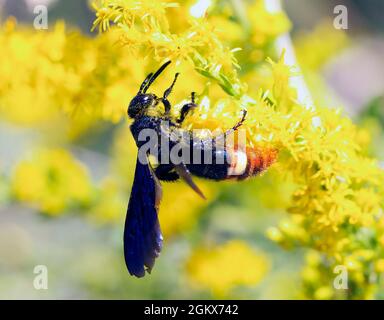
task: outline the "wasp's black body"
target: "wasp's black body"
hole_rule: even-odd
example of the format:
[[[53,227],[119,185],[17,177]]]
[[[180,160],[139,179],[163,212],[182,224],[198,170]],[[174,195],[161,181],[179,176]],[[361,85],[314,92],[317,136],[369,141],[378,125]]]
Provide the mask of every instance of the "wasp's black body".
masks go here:
[[[193,175],[200,177],[220,181],[228,178],[228,169],[230,165],[230,159],[229,152],[221,145],[222,141],[217,142],[217,137],[202,139],[197,137],[193,134],[185,131],[181,129],[179,124],[166,117],[153,117],[144,115],[136,119],[131,126],[131,131],[138,148],[149,142],[147,140],[139,141],[139,134],[144,129],[151,129],[158,133],[159,137],[159,142],[157,148],[157,153],[156,158],[159,165],[154,169],[157,179],[167,181],[174,181],[179,179],[179,174],[175,171],[176,169],[170,158],[167,164],[162,164],[160,159],[162,158],[162,147],[160,143],[162,134],[167,141],[170,149],[180,143],[184,144],[189,150],[190,157],[185,161],[185,168]],[[193,158],[193,154],[199,154],[201,159],[200,163],[194,163]],[[210,154],[211,156],[209,163],[203,162],[204,154]],[[162,128],[162,123],[167,123],[170,129],[165,132]],[[172,135],[177,139],[172,139]]]
[[[273,161],[272,157],[264,157],[253,151],[246,151],[231,150],[223,146],[226,136],[237,129],[245,119],[246,112],[244,112],[243,117],[235,126],[224,133],[214,138],[200,139],[193,134],[181,128],[182,123],[190,110],[195,107],[195,93],[191,94],[191,102],[186,104],[181,109],[179,119],[171,119],[170,113],[171,105],[167,98],[171,92],[178,77],[176,73],[173,83],[164,93],[162,98],[147,92],[150,85],[171,62],[167,62],[154,74],[149,74],[142,84],[138,93],[131,101],[128,110],[128,115],[134,120],[130,128],[139,150],[149,141],[147,140],[140,141],[140,133],[149,129],[154,132],[157,138],[154,148],[158,165],[153,169],[149,163],[146,152],[144,159],[137,160],[135,177],[128,208],[124,234],[124,248],[126,264],[130,273],[138,277],[144,276],[146,271],[150,272],[161,249],[162,239],[157,214],[159,204],[161,196],[161,188],[159,180],[168,181],[174,181],[181,178],[191,186],[200,196],[205,197],[193,181],[191,175],[218,181],[233,178],[230,172],[235,173],[235,178],[240,180],[260,172]],[[188,148],[190,156],[186,161],[175,163],[170,157],[166,163],[161,161],[164,150],[161,141],[167,141],[170,150],[177,145]],[[148,110],[155,107],[157,108],[160,103],[165,107],[162,116],[150,116]],[[197,162],[192,159],[192,154],[201,154],[200,160],[204,158],[204,154],[211,154],[209,163],[203,161]]]

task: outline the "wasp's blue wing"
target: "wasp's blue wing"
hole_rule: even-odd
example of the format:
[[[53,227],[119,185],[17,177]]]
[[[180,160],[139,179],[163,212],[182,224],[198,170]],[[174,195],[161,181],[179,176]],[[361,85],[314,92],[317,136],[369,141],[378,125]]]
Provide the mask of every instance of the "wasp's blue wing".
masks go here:
[[[154,265],[156,257],[158,257],[162,247],[162,237],[158,219],[158,214],[157,209],[161,191],[158,181],[151,169],[149,164],[143,164],[137,159],[134,181],[129,202],[125,224],[124,237],[124,250],[125,260],[129,273],[138,277],[143,277],[146,271],[150,272]]]

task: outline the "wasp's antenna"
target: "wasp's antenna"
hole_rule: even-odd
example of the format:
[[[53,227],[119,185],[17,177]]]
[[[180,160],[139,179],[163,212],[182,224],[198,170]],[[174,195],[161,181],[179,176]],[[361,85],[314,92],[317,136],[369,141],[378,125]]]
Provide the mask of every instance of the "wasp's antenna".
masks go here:
[[[151,78],[153,74],[154,73],[149,73],[151,74],[148,74],[144,81],[142,83],[139,90],[139,93],[143,93],[143,91],[148,84],[148,83]],[[145,89],[144,93],[146,91]]]
[[[152,75],[153,74],[148,75],[148,76],[144,81],[142,85],[143,89],[142,88],[142,93],[146,93],[146,92],[150,86],[154,81],[164,70],[171,62],[172,61],[167,61]]]

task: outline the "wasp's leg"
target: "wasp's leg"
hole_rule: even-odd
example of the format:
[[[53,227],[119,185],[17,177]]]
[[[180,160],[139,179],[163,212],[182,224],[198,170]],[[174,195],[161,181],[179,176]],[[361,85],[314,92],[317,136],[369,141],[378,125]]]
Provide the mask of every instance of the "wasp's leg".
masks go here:
[[[179,75],[179,73],[176,73],[173,81],[171,85],[168,89],[166,89],[163,95],[163,99],[167,99],[167,98],[172,91],[175,84]]]
[[[160,165],[155,169],[155,173],[157,177],[159,180],[168,181],[175,181],[179,179],[179,175],[174,171],[173,172],[174,168],[173,165]]]
[[[247,110],[243,110],[243,115],[241,119],[230,129],[225,132],[224,135],[226,136],[237,130],[244,122],[246,118],[247,112]]]
[[[234,127],[233,126],[231,130],[235,131],[236,130],[242,125],[245,120],[247,114],[247,110],[243,110],[243,115],[240,121],[238,121],[238,122]]]
[[[165,113],[168,114],[169,114],[171,107],[171,105],[167,98],[169,98],[168,97],[172,91],[175,84],[179,75],[179,73],[176,73],[173,81],[170,87],[164,91],[163,97],[161,100],[165,108]]]
[[[235,131],[242,125],[245,120],[247,114],[247,110],[243,110],[243,115],[241,119],[230,129],[226,131],[222,134],[220,134],[214,138],[214,144],[218,145],[223,144],[226,139],[226,137],[233,133]]]
[[[194,92],[192,92],[191,95],[191,103],[188,103],[183,106],[180,112],[180,117],[177,121],[177,123],[181,124],[182,123],[189,112],[189,111],[197,106],[195,102],[195,97],[196,93]]]

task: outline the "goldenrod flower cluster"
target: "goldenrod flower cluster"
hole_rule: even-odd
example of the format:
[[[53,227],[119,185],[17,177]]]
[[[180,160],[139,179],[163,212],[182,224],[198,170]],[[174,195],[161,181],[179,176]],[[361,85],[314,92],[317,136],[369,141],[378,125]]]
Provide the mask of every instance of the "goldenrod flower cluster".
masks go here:
[[[0,33],[0,43],[2,48],[0,70],[3,79],[0,85],[0,113],[3,118],[16,124],[41,126],[46,123],[65,121],[60,115],[64,113],[70,116],[73,131],[78,131],[99,119],[117,122],[125,112],[126,106],[131,96],[135,93],[137,84],[144,76],[144,70],[137,61],[132,68],[132,56],[116,44],[117,39],[113,35],[107,34],[92,38],[86,36],[75,30],[68,30],[63,22],[58,22],[52,30],[36,32],[36,30],[17,25],[16,21],[10,17],[4,25]],[[22,71],[15,73],[15,66]]]
[[[92,186],[86,168],[76,161],[74,159],[70,153],[62,149],[48,149],[37,152],[28,159],[21,161],[16,167],[11,181],[12,191],[16,199],[29,204],[35,207],[41,211],[50,215],[56,215],[69,208],[76,209],[74,208],[89,205],[92,195]]]
[[[248,245],[244,242],[239,240],[232,240],[222,245],[214,247],[205,247],[199,248],[192,254],[187,262],[187,268],[192,285],[198,285],[199,287],[211,289],[215,296],[223,298],[228,297],[230,290],[237,286],[253,286],[259,283],[263,279],[269,268],[269,261],[264,255],[256,252]]]

